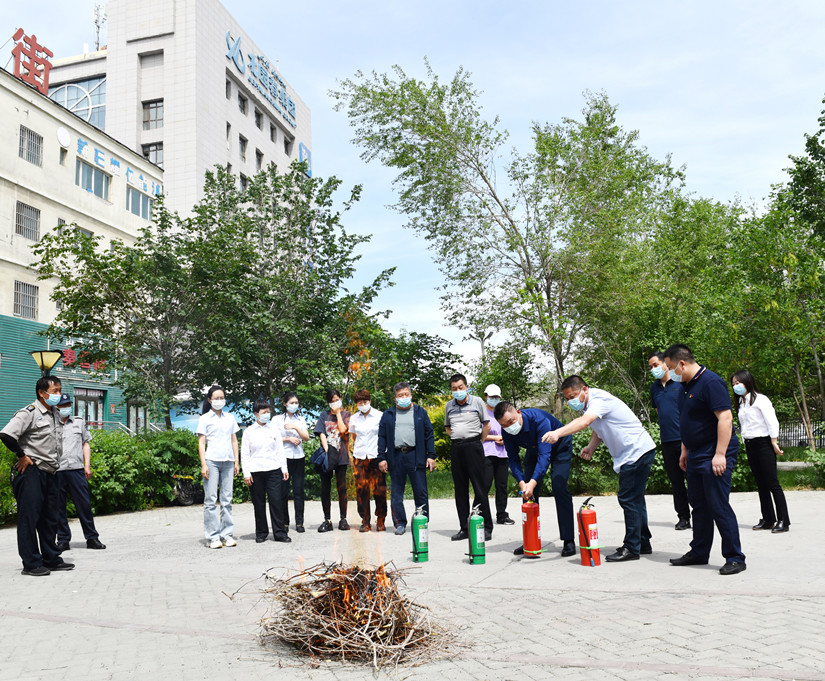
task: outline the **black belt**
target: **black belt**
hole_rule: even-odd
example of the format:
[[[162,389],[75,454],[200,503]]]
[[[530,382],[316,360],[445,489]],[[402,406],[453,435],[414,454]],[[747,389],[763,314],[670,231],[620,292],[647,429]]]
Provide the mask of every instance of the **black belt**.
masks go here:
[[[472,442],[481,442],[481,436],[479,435],[473,437],[457,439],[452,439],[452,444],[462,444]]]
[[[416,450],[414,446],[410,447],[411,446],[402,446],[400,447],[396,447],[395,450],[399,452],[406,453]]]

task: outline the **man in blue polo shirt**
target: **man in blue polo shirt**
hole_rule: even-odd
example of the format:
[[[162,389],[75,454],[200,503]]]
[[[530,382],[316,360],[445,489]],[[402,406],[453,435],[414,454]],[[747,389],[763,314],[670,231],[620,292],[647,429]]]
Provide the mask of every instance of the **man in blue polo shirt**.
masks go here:
[[[551,468],[551,486],[556,507],[560,537],[563,543],[561,555],[565,557],[574,555],[576,551],[574,540],[574,521],[572,497],[568,488],[568,484],[572,455],[572,437],[562,437],[553,445],[540,441],[543,434],[562,425],[554,416],[542,410],[533,408],[518,410],[511,402],[503,401],[495,406],[494,416],[502,428],[502,435],[512,474],[518,482],[524,499],[533,498],[537,503],[545,473]],[[523,470],[519,455],[520,447],[525,449]],[[515,555],[523,555],[523,546],[514,550]]]
[[[679,558],[671,559],[671,564],[678,566],[707,564],[713,540],[715,522],[722,539],[722,553],[727,563],[719,570],[722,575],[738,574],[746,569],[745,557],[741,549],[737,520],[729,501],[732,472],[738,457],[739,443],[732,424],[731,402],[726,382],[716,374],[696,362],[690,348],[683,344],[674,344],[665,351],[665,363],[672,379],[683,384],[685,396],[680,415],[680,430],[682,445],[680,465],[686,473],[689,500],[693,510],[693,538],[688,552]]]
[[[675,529],[680,530],[690,529],[690,510],[685,481],[685,472],[680,468],[681,446],[679,418],[684,395],[683,387],[678,383],[670,379],[668,370],[664,363],[664,352],[655,352],[649,358],[650,371],[656,380],[650,385],[650,396],[651,402],[657,413],[659,422],[663,464],[672,488],[674,504],[678,519]]]

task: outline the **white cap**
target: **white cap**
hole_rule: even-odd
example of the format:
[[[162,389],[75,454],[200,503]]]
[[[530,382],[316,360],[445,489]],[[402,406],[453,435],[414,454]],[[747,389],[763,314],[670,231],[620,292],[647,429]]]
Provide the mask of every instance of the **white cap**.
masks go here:
[[[501,389],[495,384],[489,384],[485,389],[484,393],[489,396],[501,396]]]

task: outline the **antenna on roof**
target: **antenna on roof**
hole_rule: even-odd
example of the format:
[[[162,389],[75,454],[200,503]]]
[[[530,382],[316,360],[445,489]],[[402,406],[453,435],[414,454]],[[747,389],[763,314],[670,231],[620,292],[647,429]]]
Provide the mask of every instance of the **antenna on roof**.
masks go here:
[[[96,4],[93,13],[93,19],[96,29],[96,38],[95,43],[96,51],[99,51],[100,47],[100,31],[102,24],[107,21],[107,14],[102,4]]]

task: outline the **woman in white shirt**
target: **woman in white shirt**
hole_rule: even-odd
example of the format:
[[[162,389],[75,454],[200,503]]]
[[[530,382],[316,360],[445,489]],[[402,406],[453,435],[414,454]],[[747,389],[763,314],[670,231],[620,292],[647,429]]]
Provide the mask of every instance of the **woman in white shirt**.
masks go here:
[[[272,419],[273,425],[280,432],[286,457],[289,479],[284,482],[283,507],[283,516],[285,525],[288,529],[290,522],[288,506],[289,487],[292,486],[293,501],[295,513],[296,529],[298,533],[304,533],[305,481],[305,455],[303,449],[303,443],[309,440],[308,426],[300,411],[298,395],[293,391],[287,391],[282,397],[283,413],[279,414]]]
[[[737,397],[736,405],[742,436],[744,440],[749,464],[757,483],[762,517],[757,525],[753,526],[752,530],[770,530],[774,533],[788,532],[790,524],[786,500],[777,475],[777,456],[784,454],[778,444],[779,423],[771,402],[765,395],[757,392],[754,378],[748,370],[741,370],[734,373],[731,379],[733,390]]]
[[[274,538],[277,542],[291,542],[288,532],[288,526],[284,523],[283,508],[284,483],[289,477],[280,431],[270,423],[271,409],[269,402],[258,400],[253,404],[254,423],[245,430],[241,446],[241,463],[245,485],[250,486],[254,513],[256,542],[261,543],[265,542],[269,533],[266,514],[266,507],[268,503]]]

